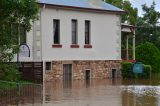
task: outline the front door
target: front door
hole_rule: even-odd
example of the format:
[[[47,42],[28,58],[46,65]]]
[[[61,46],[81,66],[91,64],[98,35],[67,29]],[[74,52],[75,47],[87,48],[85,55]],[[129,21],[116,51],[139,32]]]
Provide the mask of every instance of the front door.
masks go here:
[[[72,79],[72,64],[64,64],[63,67],[63,80],[66,81],[71,81]]]

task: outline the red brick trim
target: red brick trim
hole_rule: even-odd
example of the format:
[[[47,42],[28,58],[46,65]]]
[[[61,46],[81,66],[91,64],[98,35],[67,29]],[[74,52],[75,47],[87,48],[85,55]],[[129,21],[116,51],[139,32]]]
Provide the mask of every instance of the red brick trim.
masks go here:
[[[52,48],[62,48],[62,45],[58,44],[54,44],[53,43]]]
[[[92,46],[93,45],[88,44],[84,45],[84,48],[92,48]]]
[[[76,44],[73,44],[69,46],[72,48],[79,48],[80,46]]]
[[[138,61],[136,60],[129,60],[123,59],[123,61],[127,62],[131,62],[134,63]]]

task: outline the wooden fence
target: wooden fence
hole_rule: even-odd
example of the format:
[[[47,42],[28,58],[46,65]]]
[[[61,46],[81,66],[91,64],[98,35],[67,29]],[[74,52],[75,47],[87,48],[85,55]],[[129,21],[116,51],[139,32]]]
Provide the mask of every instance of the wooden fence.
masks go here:
[[[20,70],[22,73],[22,79],[24,80],[28,80],[36,82],[38,82],[42,83],[43,81],[43,62],[22,62],[21,65]]]

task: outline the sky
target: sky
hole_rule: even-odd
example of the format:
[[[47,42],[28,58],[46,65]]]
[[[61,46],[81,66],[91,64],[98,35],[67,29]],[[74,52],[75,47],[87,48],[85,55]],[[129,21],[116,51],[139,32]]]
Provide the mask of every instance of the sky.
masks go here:
[[[129,1],[131,2],[133,7],[137,7],[138,8],[138,12],[139,16],[142,16],[143,12],[141,8],[141,5],[146,3],[149,7],[151,5],[153,1],[155,1],[156,5],[156,10],[160,12],[160,0],[131,0]]]

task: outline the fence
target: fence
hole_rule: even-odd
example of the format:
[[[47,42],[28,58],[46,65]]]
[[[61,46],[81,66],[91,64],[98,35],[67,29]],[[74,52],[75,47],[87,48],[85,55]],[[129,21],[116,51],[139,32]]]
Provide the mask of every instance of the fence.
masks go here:
[[[21,65],[20,70],[22,73],[22,79],[24,80],[28,80],[42,83],[43,81],[43,63],[41,62],[22,62]]]
[[[38,84],[26,83],[18,83],[14,82],[0,81],[0,106],[13,105],[15,105],[27,103],[33,104],[37,103],[41,104],[43,100],[43,89],[42,85]]]

